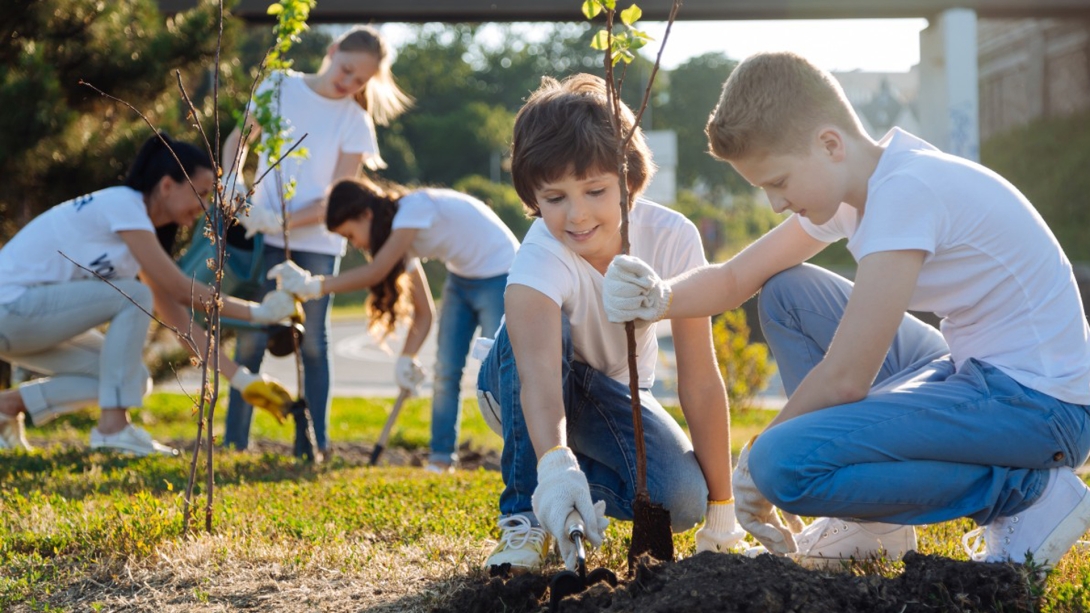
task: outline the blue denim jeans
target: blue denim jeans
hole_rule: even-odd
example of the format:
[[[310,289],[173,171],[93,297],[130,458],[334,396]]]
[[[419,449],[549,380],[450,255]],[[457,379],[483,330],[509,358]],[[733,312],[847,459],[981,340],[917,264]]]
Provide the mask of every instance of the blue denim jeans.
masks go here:
[[[956,369],[939,332],[907,314],[869,395],[861,401],[811,412],[773,427],[756,439],[750,454],[750,470],[756,484],[772,503],[792,513],[908,524],[935,523],[967,516],[982,525],[1025,509],[1043,492],[1051,468],[1082,465],[1090,451],[1090,423],[1086,406],[1070,404],[1023,386],[987,362],[970,359]],[[847,280],[814,266],[802,265],[780,273],[766,283],[759,296],[760,323],[782,373],[786,392],[792,394],[804,376],[823,358],[844,311],[852,286]]]
[[[431,428],[431,462],[454,463],[457,459],[457,444],[461,414],[460,386],[464,368],[475,331],[480,326],[482,336],[492,338],[500,325],[504,311],[504,296],[507,274],[476,280],[448,273],[444,286],[438,327]]]
[[[304,379],[302,388],[310,411],[317,445],[322,451],[329,448],[328,431],[329,423],[331,364],[328,348],[331,296],[327,294],[321,298],[305,302],[303,306],[306,322],[301,349]],[[243,401],[239,391],[231,388],[223,444],[241,450],[247,449],[253,409],[251,405]],[[237,335],[235,361],[255,372],[259,371],[266,349],[268,334],[263,330],[240,330]],[[340,257],[326,254],[292,251],[292,261],[315,275],[335,275],[339,269]],[[266,271],[284,261],[285,253],[282,248],[265,245],[264,252]],[[265,292],[275,290],[275,280],[266,280]]]
[[[568,442],[588,480],[592,499],[605,501],[607,516],[631,521],[636,479],[636,457],[629,389],[627,384],[621,383],[574,359],[569,326],[566,318],[563,322],[563,355],[562,380]],[[640,397],[647,457],[647,485],[651,499],[669,510],[674,531],[683,531],[695,526],[705,512],[708,489],[690,442],[681,428],[647,390],[641,390]],[[500,515],[526,514],[534,522],[531,497],[537,485],[537,457],[528,433],[520,398],[521,387],[514,356],[505,325],[480,370],[478,388],[490,392],[501,406],[504,442],[501,459],[501,472],[505,486],[500,498]]]

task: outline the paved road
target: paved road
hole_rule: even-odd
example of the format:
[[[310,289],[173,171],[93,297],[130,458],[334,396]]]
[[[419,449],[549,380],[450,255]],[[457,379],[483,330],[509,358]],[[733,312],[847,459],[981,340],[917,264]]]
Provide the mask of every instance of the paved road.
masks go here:
[[[331,350],[333,357],[333,395],[347,397],[396,397],[398,392],[393,376],[393,367],[404,340],[404,329],[400,329],[386,341],[390,351],[384,351],[367,332],[365,319],[334,319],[331,335]],[[676,404],[675,371],[669,325],[660,325],[660,358],[654,390],[656,397],[665,404]],[[279,380],[294,393],[296,385],[296,369],[294,356],[279,358],[267,354],[262,369]],[[475,398],[476,380],[479,369],[479,361],[469,357],[462,382],[463,398]],[[434,325],[417,358],[429,373],[433,372],[436,350],[435,333],[438,327]],[[782,389],[777,378],[759,400],[759,405],[775,408],[783,405]],[[181,384],[191,391],[199,386],[199,378],[194,371],[183,375]],[[160,385],[157,389],[178,391],[179,383],[172,381]],[[431,396],[431,379],[422,386],[421,395]]]

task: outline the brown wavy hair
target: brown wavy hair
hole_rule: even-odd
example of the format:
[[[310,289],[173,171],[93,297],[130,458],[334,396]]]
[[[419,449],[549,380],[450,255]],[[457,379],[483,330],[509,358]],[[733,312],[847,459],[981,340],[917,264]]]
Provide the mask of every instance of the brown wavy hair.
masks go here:
[[[369,210],[371,215],[369,255],[372,260],[389,238],[392,230],[392,223],[399,207],[399,200],[412,190],[404,186],[391,182],[379,182],[366,177],[355,179],[344,179],[334,185],[329,194],[326,215],[326,227],[332,231],[348,221],[360,218]],[[382,280],[370,287],[366,304],[369,320],[369,330],[376,338],[383,340],[392,333],[398,323],[410,319],[411,303],[408,279],[405,275],[404,261],[399,260]]]
[[[543,184],[558,180],[570,173],[581,180],[594,172],[617,173],[621,156],[612,124],[613,111],[606,94],[606,83],[602,78],[588,74],[576,74],[559,81],[550,77],[543,77],[540,86],[516,115],[511,151],[511,173],[514,186],[530,217],[541,217],[535,193]],[[640,128],[636,126],[625,155],[630,206],[646,187],[655,170],[651,153]],[[632,130],[635,120],[631,111],[622,101],[620,122],[624,131]]]

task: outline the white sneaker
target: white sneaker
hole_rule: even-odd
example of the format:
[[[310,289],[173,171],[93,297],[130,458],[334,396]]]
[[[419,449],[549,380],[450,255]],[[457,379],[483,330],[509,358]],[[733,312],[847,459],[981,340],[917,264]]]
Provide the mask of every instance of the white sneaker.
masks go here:
[[[33,450],[33,448],[26,439],[25,432],[25,413],[20,413],[14,417],[0,413],[0,449],[16,449]]]
[[[875,522],[855,522],[826,517],[817,519],[796,536],[798,552],[792,556],[801,566],[814,568],[833,567],[851,559],[858,560],[882,556],[891,561],[898,561],[908,552],[917,548],[916,534],[913,526]]]
[[[180,455],[178,450],[153,440],[148,432],[136,426],[130,424],[117,433],[105,435],[100,432],[97,427],[92,429],[90,437],[90,449],[115,450],[141,457],[156,454],[175,456]]]
[[[961,540],[972,561],[1024,563],[1028,557],[1043,570],[1050,569],[1078,540],[1090,527],[1090,488],[1068,467],[1050,469],[1049,482],[1041,496],[1029,507],[1017,515],[998,518],[988,525],[969,532]]]
[[[533,526],[529,518],[522,515],[513,515],[499,519],[499,526],[503,532],[499,541],[485,563],[485,568],[489,569],[509,563],[512,571],[517,572],[539,569],[543,565],[553,539],[543,528]]]
[[[453,465],[447,465],[431,462],[425,466],[424,470],[429,473],[438,474],[451,474],[455,472],[455,469]]]

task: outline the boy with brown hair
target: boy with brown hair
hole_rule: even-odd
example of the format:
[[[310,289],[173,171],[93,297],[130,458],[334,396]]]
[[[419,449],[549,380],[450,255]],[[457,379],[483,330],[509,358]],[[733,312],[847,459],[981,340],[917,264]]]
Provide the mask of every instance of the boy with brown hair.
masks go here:
[[[617,144],[603,79],[580,73],[561,82],[546,77],[517,115],[512,146],[512,173],[516,189],[531,215],[538,218],[527,234],[509,272],[505,297],[505,322],[481,368],[478,383],[482,412],[504,438],[501,466],[505,487],[499,501],[501,538],[485,565],[526,569],[540,567],[554,537],[568,568],[575,567],[575,546],[568,540],[566,518],[574,509],[582,517],[588,541],[597,547],[610,517],[631,520],[636,478],[636,459],[629,389],[628,352],[624,326],[608,323],[601,301],[603,273],[621,249],[621,218]],[[692,443],[650,392],[658,353],[655,325],[637,326],[637,362],[647,458],[647,483],[651,498],[668,508],[675,532],[692,528],[707,511],[707,521],[697,534],[697,548],[724,551],[738,544],[745,535],[736,525],[733,511],[726,393],[713,356],[709,317],[672,319],[680,402],[694,439]],[[633,196],[629,227],[631,251],[666,277],[706,264],[697,228],[681,214],[639,198],[653,171],[650,153],[638,128],[626,156],[628,189]],[[633,129],[633,114],[622,104],[624,129]]]
[[[743,449],[734,476],[739,522],[774,553],[793,553],[804,561],[837,560],[885,549],[894,557],[916,544],[910,526],[970,517],[981,526],[963,539],[972,560],[1033,562],[1051,568],[1090,526],[1090,490],[1074,472],[1090,452],[1090,333],[1069,261],[1041,217],[1015,187],[981,165],[942,152],[896,127],[877,143],[867,136],[838,84],[828,73],[791,53],[764,53],[745,59],[729,78],[706,128],[712,153],[730,163],[750,183],[765,190],[775,211],[794,214],[733,258],[665,282],[637,258],[618,258],[607,271],[605,305],[611,321],[706,316],[734,308],[759,291],[760,322],[779,366],[790,399],[768,428]],[[858,264],[854,283],[804,262],[835,241],[843,239]],[[793,513],[823,517],[797,535],[778,521],[773,505]],[[933,312],[942,318],[941,334],[906,313],[908,309]]]

